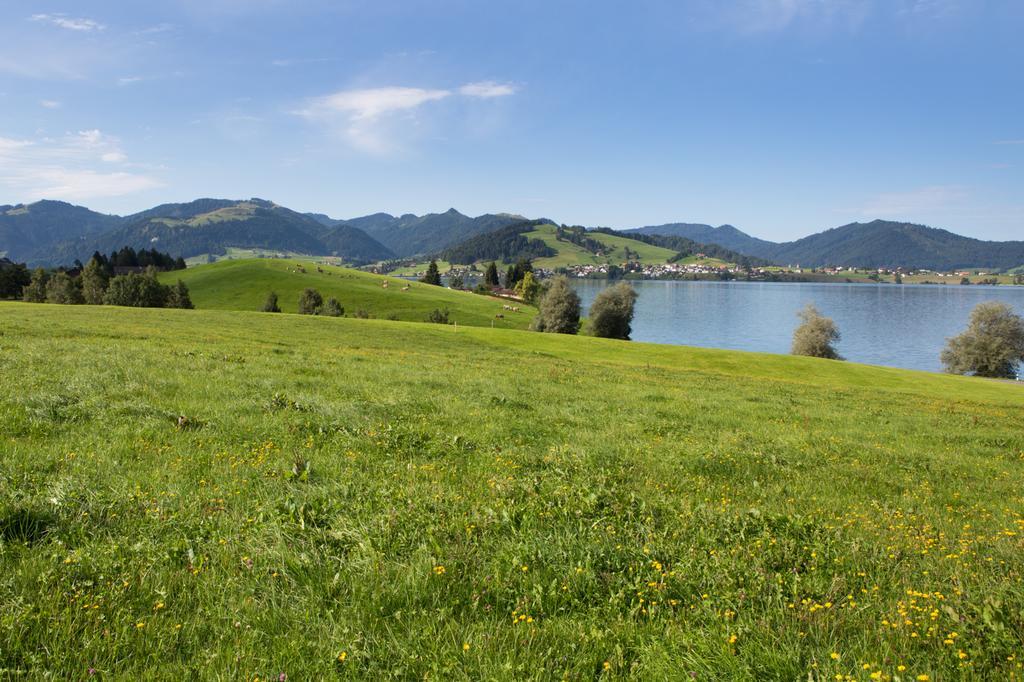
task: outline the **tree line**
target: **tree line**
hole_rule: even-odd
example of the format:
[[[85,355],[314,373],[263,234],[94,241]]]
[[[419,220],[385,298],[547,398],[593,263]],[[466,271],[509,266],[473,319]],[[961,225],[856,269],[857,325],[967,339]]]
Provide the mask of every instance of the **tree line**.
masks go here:
[[[160,308],[194,308],[187,285],[179,279],[174,286],[159,283],[157,276],[161,270],[177,270],[184,266],[184,261],[159,252],[154,249],[136,252],[128,246],[107,257],[97,251],[85,265],[71,269],[59,269],[52,272],[40,267],[35,269],[21,289],[22,301],[37,303],[107,305]],[[143,270],[116,274],[118,268],[137,268]]]

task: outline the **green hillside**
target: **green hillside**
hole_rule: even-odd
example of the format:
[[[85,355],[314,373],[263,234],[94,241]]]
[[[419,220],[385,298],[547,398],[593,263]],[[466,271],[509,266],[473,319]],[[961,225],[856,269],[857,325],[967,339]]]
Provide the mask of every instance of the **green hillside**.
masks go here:
[[[647,264],[664,263],[677,254],[673,251],[634,240],[598,232],[588,232],[587,237],[607,245],[608,251],[599,256],[573,243],[556,239],[555,225],[541,225],[531,232],[523,233],[527,238],[538,239],[558,251],[558,255],[552,257],[536,259],[533,264],[538,267],[551,269],[573,265],[602,264],[620,264],[626,261],[625,247],[638,254],[641,262]]]
[[[1024,636],[1024,498],[1024,391],[1020,385],[816,360],[488,329],[209,310],[186,311],[0,303],[0,648],[0,677],[96,679],[552,679],[883,680],[1020,679]]]
[[[313,261],[290,259],[250,259],[246,260],[227,260],[162,274],[160,279],[167,284],[182,278],[188,286],[196,308],[255,311],[260,310],[270,290],[278,293],[280,306],[284,312],[296,313],[300,293],[308,286],[317,289],[325,298],[336,297],[349,316],[363,309],[375,318],[422,322],[435,309],[449,309],[451,321],[463,325],[526,329],[536,310],[523,304],[519,313],[505,312],[499,299],[333,266],[317,266]],[[386,280],[389,288],[381,286]]]

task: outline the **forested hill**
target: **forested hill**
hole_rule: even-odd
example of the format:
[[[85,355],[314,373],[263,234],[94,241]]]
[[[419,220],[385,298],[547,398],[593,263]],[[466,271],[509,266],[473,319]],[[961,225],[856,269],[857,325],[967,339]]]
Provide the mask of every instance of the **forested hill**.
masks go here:
[[[525,258],[540,261],[540,266],[551,267],[604,263],[620,264],[627,260],[635,260],[648,264],[664,263],[700,254],[734,263],[747,262],[753,265],[768,264],[760,259],[751,258],[716,245],[703,245],[681,237],[620,232],[605,228],[587,230],[582,227],[556,226],[546,219],[521,222],[471,238],[438,254],[439,258],[450,263],[467,264],[489,260],[510,262]]]
[[[720,245],[746,255],[782,264],[798,264],[809,267],[835,265],[866,267],[900,267],[917,269],[950,270],[975,267],[1005,270],[1024,264],[1024,241],[999,242],[983,241],[958,235],[948,231],[915,224],[891,221],[876,220],[868,223],[853,223],[808,236],[792,242],[776,243],[754,238],[729,225],[716,228],[706,225],[680,223],[640,228],[627,232],[633,234],[679,236]]]
[[[59,264],[86,257],[94,251],[106,252],[125,246],[136,248],[156,246],[175,255],[187,257],[208,253],[216,254],[223,253],[227,247],[253,248],[321,255],[335,255],[350,261],[370,261],[393,256],[390,251],[361,231],[350,227],[327,227],[312,218],[264,200],[232,201],[202,199],[186,204],[171,204],[159,207],[130,218],[117,229],[96,236],[63,242],[53,249],[51,261]]]
[[[434,253],[460,243],[474,236],[490,232],[509,225],[526,221],[524,217],[511,214],[487,214],[471,218],[453,208],[443,213],[434,213],[421,216],[406,214],[398,217],[385,213],[378,213],[357,218],[336,221],[332,224],[346,224],[364,231],[400,257]]]
[[[768,259],[778,244],[751,236],[728,224],[715,227],[706,224],[690,223],[671,223],[667,224],[630,229],[623,232],[632,235],[636,234],[680,237],[690,240],[695,243],[708,245],[714,244],[745,255]]]
[[[44,253],[60,241],[96,235],[119,226],[125,220],[118,216],[102,214],[80,206],[75,206],[66,202],[45,200],[29,204],[0,206],[0,255],[5,255],[15,261],[31,261],[37,259],[37,254]]]
[[[958,235],[948,231],[915,224],[877,220],[869,223],[853,223],[787,243],[779,244],[769,257],[780,263],[798,263],[808,266],[841,265],[855,265],[863,267],[887,267],[924,268],[938,270],[980,267],[1002,270],[1024,265],[1024,241],[999,242],[983,241]]]
[[[534,259],[553,256],[557,254],[556,250],[541,240],[524,236],[536,227],[548,223],[544,220],[518,222],[491,232],[475,236],[441,252],[439,256],[442,260],[452,263],[469,264],[481,261],[496,261],[509,262],[524,258]]]

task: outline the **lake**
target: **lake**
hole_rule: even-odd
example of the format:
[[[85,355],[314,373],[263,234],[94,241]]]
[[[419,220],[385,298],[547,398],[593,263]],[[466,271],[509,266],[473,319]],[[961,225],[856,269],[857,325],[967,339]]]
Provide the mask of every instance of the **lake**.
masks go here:
[[[939,355],[947,338],[963,331],[973,307],[980,302],[994,300],[1007,302],[1020,314],[1024,314],[1024,286],[903,285],[676,281],[633,281],[639,295],[633,325],[632,340],[668,344],[675,344],[788,354],[794,329],[798,324],[797,312],[807,303],[814,303],[821,312],[835,320],[843,337],[837,347],[843,357],[853,362],[931,371],[942,371]],[[608,283],[601,280],[572,280],[587,310],[594,298]]]

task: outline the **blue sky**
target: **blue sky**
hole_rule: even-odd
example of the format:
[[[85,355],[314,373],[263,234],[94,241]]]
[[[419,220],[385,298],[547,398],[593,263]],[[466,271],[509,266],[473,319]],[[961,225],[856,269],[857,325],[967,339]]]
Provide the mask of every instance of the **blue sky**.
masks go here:
[[[56,198],[119,214],[202,196],[267,198],[295,209],[348,217],[379,211],[424,213],[455,207],[469,214],[504,211],[578,224],[627,227],[675,221],[730,223],[764,239],[790,239],[856,220],[887,218],[920,222],[987,239],[1024,239],[1024,3],[1017,0],[683,0],[661,2],[418,0],[187,0],[156,2],[8,2],[0,5],[0,204]]]

